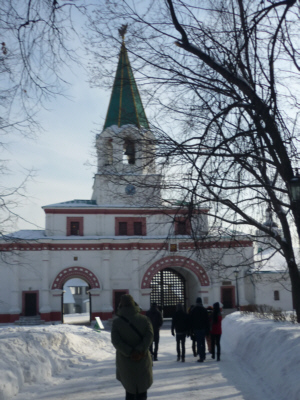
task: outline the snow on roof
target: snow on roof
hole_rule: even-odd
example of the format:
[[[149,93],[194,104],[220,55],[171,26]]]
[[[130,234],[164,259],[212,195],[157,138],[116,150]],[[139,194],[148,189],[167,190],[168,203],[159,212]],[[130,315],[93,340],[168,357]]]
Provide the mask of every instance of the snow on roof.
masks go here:
[[[256,254],[254,258],[255,258],[254,269],[258,269],[260,273],[261,272],[281,272],[286,271],[287,267],[286,261],[284,257],[279,252],[275,252],[274,249],[266,249]]]
[[[67,208],[76,207],[86,207],[97,206],[96,202],[97,201],[93,200],[75,199],[73,200],[71,200],[59,203],[56,203],[44,206],[41,208],[56,207],[69,207]]]
[[[276,253],[274,248],[268,248],[261,251],[254,256],[254,260],[253,272],[266,273],[287,272],[287,265],[286,260],[282,254],[278,250]],[[300,249],[296,248],[294,250],[297,264],[300,265],[300,255],[299,251]]]
[[[153,240],[180,239],[185,240],[192,240],[194,239],[187,235],[154,235],[140,236],[134,235],[135,236],[130,236],[100,235],[80,236],[54,235],[46,235],[44,230],[21,230],[10,234],[5,237],[7,241],[14,240],[37,240],[41,239],[58,240],[72,240],[76,241],[97,240],[101,239],[120,240],[130,240],[134,239]],[[200,240],[211,241],[222,241],[230,239],[230,236],[222,236],[204,235],[198,239]],[[237,240],[245,239],[248,235],[241,235],[241,237],[236,237]]]
[[[99,236],[100,235],[82,236],[72,236],[60,235],[46,236],[44,230],[21,230],[5,236],[6,241],[27,240],[34,240],[45,239],[50,241],[55,240],[72,240],[76,241],[97,240],[101,239],[120,240],[125,240],[138,239],[142,238],[144,240],[164,240],[173,238],[177,238],[187,239],[187,235],[182,235],[170,236],[166,237],[165,235],[139,236],[112,236],[106,235],[108,236],[103,235]]]
[[[151,206],[147,205],[143,205],[131,204],[130,205],[126,204],[118,204],[114,205],[110,204],[97,205],[96,201],[94,200],[85,200],[76,199],[68,201],[43,206],[42,209],[51,208],[83,208],[87,207],[92,208],[107,209],[105,208],[118,209],[122,208],[127,209],[156,209],[160,207],[156,205]],[[161,206],[162,210],[166,209],[170,209],[172,207],[162,207]]]
[[[8,241],[11,240],[15,239],[24,240],[35,240],[47,238],[47,237],[44,230],[21,230],[17,231],[5,236],[4,239]]]

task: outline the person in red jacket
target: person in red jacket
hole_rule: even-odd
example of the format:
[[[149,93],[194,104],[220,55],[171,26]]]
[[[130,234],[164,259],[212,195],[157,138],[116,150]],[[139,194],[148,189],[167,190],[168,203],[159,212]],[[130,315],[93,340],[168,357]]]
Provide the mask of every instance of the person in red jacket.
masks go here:
[[[211,323],[211,350],[212,358],[215,359],[215,347],[217,347],[217,361],[220,361],[221,349],[220,342],[222,331],[222,317],[221,315],[220,304],[217,302],[213,304],[213,310],[211,318],[212,318]]]

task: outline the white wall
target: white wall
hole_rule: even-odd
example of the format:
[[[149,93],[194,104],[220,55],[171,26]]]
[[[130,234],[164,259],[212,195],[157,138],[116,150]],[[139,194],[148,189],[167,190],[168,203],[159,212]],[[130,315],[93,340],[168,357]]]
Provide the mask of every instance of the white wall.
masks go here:
[[[255,294],[256,304],[272,306],[276,309],[281,309],[285,311],[292,311],[293,309],[292,303],[291,286],[289,279],[287,275],[283,278],[283,275],[280,273],[260,273],[254,274],[255,290]],[[279,291],[280,300],[274,300],[274,293],[275,289]]]

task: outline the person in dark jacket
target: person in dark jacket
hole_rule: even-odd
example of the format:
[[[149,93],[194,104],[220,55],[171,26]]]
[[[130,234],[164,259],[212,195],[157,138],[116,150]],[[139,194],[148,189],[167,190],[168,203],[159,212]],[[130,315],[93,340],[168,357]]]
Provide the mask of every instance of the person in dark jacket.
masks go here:
[[[210,332],[206,334],[206,342],[209,353],[211,353],[211,337]],[[212,316],[213,308],[212,306],[208,306],[207,308],[210,324],[211,327],[211,320]]]
[[[189,332],[190,338],[192,342],[192,349],[194,357],[198,356],[197,355],[197,344],[195,335],[194,331],[190,328]],[[189,315],[194,307],[194,305],[191,305],[188,311],[188,313]]]
[[[215,359],[215,347],[217,347],[217,361],[220,361],[221,349],[220,343],[222,331],[222,317],[220,308],[220,304],[217,302],[213,304],[213,308],[211,330],[211,350],[212,358]]]
[[[180,361],[185,362],[185,342],[189,327],[189,318],[187,313],[185,312],[182,304],[177,304],[176,309],[176,311],[172,319],[171,332],[173,336],[175,336],[175,332],[173,331],[176,331],[177,355],[177,361]]]
[[[139,306],[134,301],[131,295],[126,294],[122,296],[117,313],[118,317],[113,321],[111,333],[111,340],[113,345],[116,349],[116,377],[122,384],[126,392],[126,396],[125,400],[147,400],[147,389],[152,385],[153,380],[152,369],[152,362],[151,355],[149,351],[149,346],[153,339],[153,332],[152,325],[148,318],[141,314]]]
[[[159,345],[160,333],[160,329],[163,323],[163,320],[162,313],[158,310],[157,303],[152,303],[150,309],[146,312],[146,316],[151,320],[152,325],[154,334],[154,338],[153,341],[150,346],[150,353],[152,354],[154,362],[155,361],[157,361],[158,349]],[[153,350],[153,346],[154,344],[154,348]]]
[[[205,358],[205,337],[210,331],[210,327],[208,314],[207,310],[203,307],[202,300],[199,296],[196,300],[196,305],[192,310],[190,314],[190,322],[191,330],[193,330],[195,334],[197,342],[197,348],[199,357],[198,362],[204,362]]]

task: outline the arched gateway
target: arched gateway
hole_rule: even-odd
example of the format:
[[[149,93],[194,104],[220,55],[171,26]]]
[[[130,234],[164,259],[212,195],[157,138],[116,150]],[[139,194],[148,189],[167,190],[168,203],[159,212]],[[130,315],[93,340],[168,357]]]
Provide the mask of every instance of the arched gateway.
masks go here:
[[[142,282],[142,289],[152,289],[150,296],[150,301],[155,302],[160,306],[163,311],[165,319],[171,317],[175,311],[176,304],[179,303],[186,305],[186,279],[180,271],[184,272],[184,270],[191,271],[197,279],[201,286],[209,286],[209,279],[207,274],[203,267],[192,259],[180,256],[170,256],[158,260],[149,267],[144,275]]]
[[[94,273],[93,273],[89,270],[87,268],[79,267],[70,267],[61,271],[56,277],[53,282],[51,290],[59,289],[63,289],[63,287],[66,281],[72,278],[78,278],[82,279],[88,283],[91,289],[100,289],[100,285],[98,280]]]
[[[92,298],[91,291],[94,289],[100,289],[100,285],[98,279],[93,272],[86,268],[80,267],[68,267],[58,273],[53,282],[51,289],[54,291],[58,290],[60,292],[61,300],[61,309],[59,313],[61,322],[64,322],[64,306],[63,304],[64,300],[63,289],[66,282],[74,278],[78,278],[84,281],[88,284],[89,288],[89,301],[90,307],[89,305],[90,314],[89,321],[91,322],[94,317],[92,311]],[[99,313],[96,315],[100,315]]]

